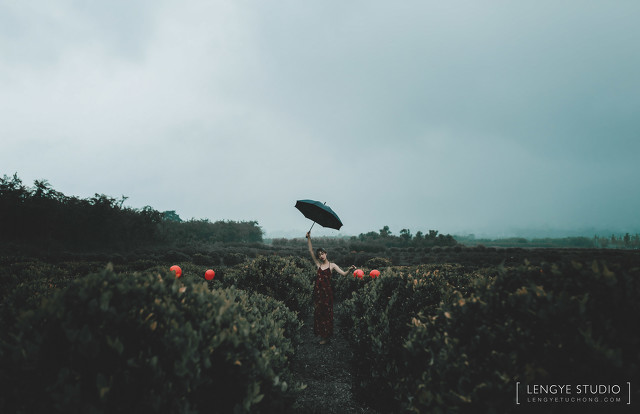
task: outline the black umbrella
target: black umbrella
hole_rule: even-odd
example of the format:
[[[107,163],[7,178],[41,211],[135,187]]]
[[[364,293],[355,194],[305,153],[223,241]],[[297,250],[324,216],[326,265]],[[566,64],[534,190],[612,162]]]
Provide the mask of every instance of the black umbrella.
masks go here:
[[[311,227],[310,232],[316,222],[325,227],[331,228],[339,230],[343,224],[335,212],[327,205],[318,201],[310,200],[298,200],[295,206],[306,218],[310,219],[314,222]]]

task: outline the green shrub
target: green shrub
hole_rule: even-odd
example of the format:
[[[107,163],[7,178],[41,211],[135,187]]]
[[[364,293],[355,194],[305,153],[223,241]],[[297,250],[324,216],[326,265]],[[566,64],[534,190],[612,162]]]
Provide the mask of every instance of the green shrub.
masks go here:
[[[296,336],[295,315],[278,302],[265,296],[238,291],[232,288],[209,290],[208,285],[195,279],[175,279],[171,273],[117,274],[108,269],[74,281],[65,289],[55,293],[39,307],[23,314],[11,330],[0,333],[0,385],[3,391],[0,401],[0,412],[91,412],[100,413],[123,412],[188,413],[207,412],[270,412],[287,410],[297,387],[292,386],[289,359],[295,351],[284,329],[290,329],[289,336]]]
[[[225,266],[232,266],[240,264],[246,261],[248,257],[244,254],[235,252],[226,252],[223,256],[223,262]]]
[[[214,262],[210,256],[200,253],[194,253],[192,256],[192,262],[197,265],[199,265],[210,266],[219,264],[218,262]]]
[[[261,293],[274,298],[282,302],[291,310],[298,314],[299,320],[303,320],[311,313],[312,299],[312,285],[311,281],[314,273],[310,263],[290,257],[274,256],[259,256],[255,259],[246,262],[227,270],[225,274],[224,285],[229,286],[233,285],[242,290]]]
[[[442,301],[452,294],[454,287],[448,284],[449,278],[446,267],[429,269],[424,266],[414,268],[412,273],[405,273],[409,268],[389,268],[379,277],[354,294],[352,299],[346,301],[338,316],[341,327],[349,338],[354,353],[353,364],[358,394],[384,410],[395,411],[396,402],[392,391],[400,374],[396,360],[403,352],[402,346],[409,332],[409,322],[421,312],[427,314],[434,313]],[[459,277],[461,283],[467,278]]]
[[[191,257],[183,252],[174,250],[171,250],[164,253],[163,253],[161,257],[163,261],[168,262],[189,262],[191,261]]]
[[[392,264],[390,259],[383,257],[376,257],[370,259],[366,261],[365,266],[372,269],[376,269],[380,270],[387,267],[391,266]]]
[[[503,413],[516,411],[514,401],[516,382],[524,384],[623,384],[626,388],[626,380],[636,385],[640,377],[640,304],[640,275],[637,269],[631,271],[611,270],[596,262],[588,266],[575,262],[571,264],[538,267],[526,266],[503,272],[480,283],[472,294],[444,304],[435,315],[424,314],[412,320],[411,330],[404,344],[406,354],[399,357],[398,366],[401,372],[393,391],[406,411],[440,413],[463,412],[490,412]],[[545,412],[566,412],[567,405],[545,406]],[[584,410],[589,407],[574,405],[571,410]]]
[[[88,273],[103,268],[106,263],[86,262],[70,262],[48,263],[32,258],[15,258],[13,262],[4,266],[0,279],[0,330],[12,324],[17,316],[21,313],[39,306],[42,300],[56,291],[68,285],[71,281]]]
[[[363,268],[364,274],[362,279],[355,277],[350,273],[345,276],[340,275],[336,273],[332,277],[332,286],[334,293],[334,301],[339,302],[352,298],[353,294],[361,289],[373,280],[369,275],[370,270]]]
[[[219,269],[218,267],[206,265],[195,264],[188,261],[186,262],[168,262],[162,265],[157,265],[145,269],[145,272],[158,273],[167,273],[172,265],[176,265],[180,267],[182,271],[181,280],[205,281],[204,274],[207,269],[212,268],[216,273],[212,286],[217,286]]]
[[[131,261],[122,266],[114,266],[114,269],[126,268],[129,271],[137,271],[139,272],[144,271],[156,265],[158,260],[148,259],[137,259],[132,261]]]

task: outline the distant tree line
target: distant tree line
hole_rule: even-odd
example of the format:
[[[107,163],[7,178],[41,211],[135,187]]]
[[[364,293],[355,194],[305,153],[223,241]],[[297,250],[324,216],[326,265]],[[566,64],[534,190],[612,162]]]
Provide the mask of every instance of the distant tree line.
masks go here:
[[[192,219],[188,221],[164,221],[160,227],[160,232],[163,240],[172,241],[178,241],[183,244],[186,243],[261,243],[263,240],[263,233],[257,221],[244,221],[240,222],[232,221],[221,221],[211,222],[206,219]]]
[[[398,236],[393,235],[388,226],[385,226],[377,232],[372,231],[367,233],[362,233],[358,236],[344,237],[321,237],[316,240],[319,245],[333,247],[347,247],[351,250],[373,252],[381,252],[389,248],[428,247],[441,246],[439,247],[454,246],[458,243],[453,236],[441,234],[436,230],[430,230],[426,235],[419,230],[414,236],[409,229],[402,229]],[[271,241],[274,246],[299,246],[301,243],[306,244],[305,239],[293,238],[295,239],[278,238]]]
[[[430,230],[426,234],[421,231],[417,231],[413,236],[410,229],[401,229],[398,236],[393,235],[388,226],[385,226],[377,232],[372,231],[367,233],[362,233],[358,236],[353,236],[351,239],[352,244],[356,245],[359,243],[373,245],[378,245],[386,247],[415,247],[454,246],[458,243],[453,236],[449,234],[439,234],[439,230]]]
[[[431,230],[426,234],[419,231],[412,235],[410,229],[402,229],[398,236],[392,234],[389,226],[384,226],[377,232],[373,231],[356,236],[344,237],[324,237],[316,238],[315,244],[328,248],[336,249],[336,248],[359,252],[365,252],[377,254],[382,254],[390,249],[423,248],[457,246],[457,242],[452,235],[439,234],[438,230]],[[293,238],[295,239],[277,238],[272,240],[273,245],[279,247],[290,247],[295,248],[306,245],[305,239]]]
[[[123,196],[119,199],[96,193],[94,197],[83,199],[73,196],[67,196],[57,191],[45,180],[36,180],[33,187],[25,186],[20,178],[15,174],[11,177],[4,175],[0,180],[0,241],[49,245],[73,248],[104,248],[127,247],[143,244],[174,244],[230,242],[262,242],[262,230],[255,221],[244,222],[222,221],[212,223],[207,220],[196,220],[182,221],[174,211],[162,213],[148,206],[138,209],[122,206],[127,197]]]
[[[637,232],[634,236],[627,232],[624,236],[617,236],[613,234],[609,237],[601,237],[597,235],[593,238],[594,247],[609,248],[640,249],[640,236]]]

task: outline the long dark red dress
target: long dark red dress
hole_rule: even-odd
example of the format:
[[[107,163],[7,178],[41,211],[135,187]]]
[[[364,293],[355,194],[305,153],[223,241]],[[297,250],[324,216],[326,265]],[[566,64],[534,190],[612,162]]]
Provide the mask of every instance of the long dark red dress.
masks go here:
[[[331,285],[331,276],[332,274],[330,266],[326,269],[318,268],[313,294],[315,311],[314,312],[314,334],[326,339],[333,335],[333,293]]]

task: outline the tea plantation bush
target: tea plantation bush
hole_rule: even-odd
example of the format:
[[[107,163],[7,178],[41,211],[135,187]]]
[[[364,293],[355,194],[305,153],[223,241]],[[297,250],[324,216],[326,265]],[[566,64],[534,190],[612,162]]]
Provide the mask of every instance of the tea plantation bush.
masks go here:
[[[118,274],[108,269],[76,280],[44,301],[42,305],[21,315],[9,329],[0,333],[0,412],[69,412],[98,413],[131,412],[180,413],[216,412],[283,412],[292,404],[297,385],[292,384],[289,360],[295,350],[289,338],[299,334],[300,324],[293,313],[279,302],[266,296],[239,291],[234,288],[210,290],[207,284],[194,279],[175,279],[171,273]]]
[[[332,286],[334,293],[334,301],[338,302],[352,298],[353,294],[372,282],[372,278],[369,275],[369,271],[363,268],[364,274],[365,274],[362,279],[354,277],[352,273],[348,273],[345,277],[335,272],[332,276]]]
[[[500,273],[497,277],[488,279],[467,297],[460,295],[457,301],[445,302],[434,314],[427,311],[413,320],[401,354],[396,356],[396,364],[401,374],[394,377],[394,393],[405,410],[412,412],[446,413],[457,412],[487,412],[504,413],[517,411],[514,402],[516,382],[527,384],[621,384],[626,391],[628,380],[635,386],[633,400],[638,401],[637,385],[640,378],[640,274],[638,270],[609,269],[601,263],[586,265],[575,262],[562,265],[526,266]],[[588,409],[605,411],[603,405],[571,405],[545,405],[543,412],[583,412]]]
[[[282,302],[291,310],[295,312],[300,320],[304,320],[311,312],[312,298],[312,281],[315,274],[310,262],[299,258],[289,257],[261,256],[226,270],[224,281],[224,286],[232,286],[251,292],[258,292],[274,298]]]
[[[365,266],[369,268],[376,268],[380,270],[387,267],[391,266],[392,264],[391,260],[387,258],[383,257],[376,257],[370,259],[366,261]]]
[[[352,299],[345,301],[338,316],[341,328],[349,339],[354,355],[353,364],[357,381],[356,386],[361,396],[378,408],[395,412],[397,408],[393,393],[394,386],[401,373],[396,361],[403,355],[403,344],[409,333],[411,320],[421,312],[428,314],[434,313],[442,301],[453,295],[455,287],[467,284],[472,276],[456,272],[453,266],[432,267],[422,266],[415,268],[415,272],[408,274],[393,268],[388,269],[377,279],[372,280],[354,294]]]
[[[16,257],[9,262],[3,265],[0,274],[0,330],[4,330],[8,325],[12,324],[20,313],[39,306],[42,300],[51,295],[57,290],[66,287],[72,280],[103,268],[105,265],[92,262],[73,262],[47,263],[34,258]]]

